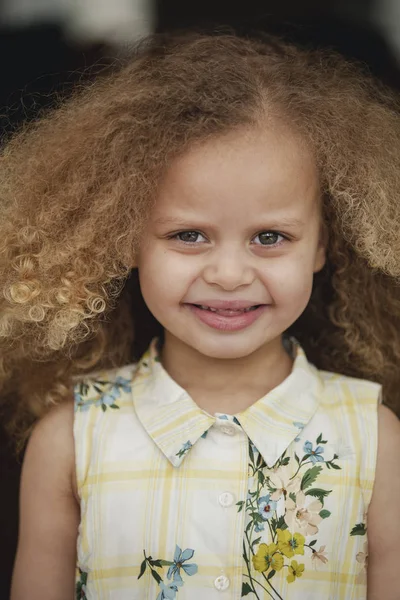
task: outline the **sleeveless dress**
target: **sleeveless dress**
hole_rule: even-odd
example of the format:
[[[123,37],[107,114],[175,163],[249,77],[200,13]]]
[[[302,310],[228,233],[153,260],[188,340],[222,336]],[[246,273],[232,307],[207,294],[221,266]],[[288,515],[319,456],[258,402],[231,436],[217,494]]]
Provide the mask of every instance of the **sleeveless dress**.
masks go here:
[[[91,600],[354,600],[366,600],[367,527],[366,516],[374,482],[377,447],[377,407],[380,401],[380,385],[315,369],[296,343],[293,371],[281,384],[240,414],[210,414],[200,409],[185,391],[163,370],[155,339],[139,363],[93,374],[76,382],[74,431],[78,490],[81,506],[81,521],[78,535],[76,597]]]

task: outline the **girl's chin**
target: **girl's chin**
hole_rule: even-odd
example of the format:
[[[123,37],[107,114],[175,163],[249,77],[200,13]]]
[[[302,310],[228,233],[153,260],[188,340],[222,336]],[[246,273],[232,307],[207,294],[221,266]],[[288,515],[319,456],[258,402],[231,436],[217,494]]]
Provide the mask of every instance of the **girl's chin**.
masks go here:
[[[248,336],[245,340],[243,335],[241,340],[236,336],[231,336],[230,338],[210,340],[195,338],[193,340],[185,335],[184,344],[205,357],[220,360],[229,360],[242,359],[254,353],[267,343],[265,339],[252,339],[252,336]]]

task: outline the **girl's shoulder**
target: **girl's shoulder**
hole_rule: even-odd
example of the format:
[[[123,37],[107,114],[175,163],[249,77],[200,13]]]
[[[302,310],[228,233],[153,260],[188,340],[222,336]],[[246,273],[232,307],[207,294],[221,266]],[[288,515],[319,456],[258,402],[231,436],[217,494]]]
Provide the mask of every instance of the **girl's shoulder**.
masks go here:
[[[329,403],[337,403],[339,399],[348,404],[356,404],[360,403],[364,405],[368,404],[377,405],[381,404],[382,400],[382,388],[381,384],[370,380],[348,376],[339,373],[322,370],[318,370],[318,374],[322,384],[324,402]]]
[[[44,597],[45,588],[51,578],[57,589],[69,590],[72,595],[71,583],[75,569],[75,549],[79,523],[79,505],[74,487],[74,448],[72,432],[73,414],[73,404],[72,399],[52,408],[34,427],[27,446],[22,467],[20,494],[20,532],[14,570],[12,598]]]
[[[400,422],[396,415],[386,406],[380,405],[378,409],[378,446],[375,479],[371,501],[368,511],[368,559],[369,583],[368,590],[375,597],[394,598],[393,589],[397,589],[397,550],[400,533],[399,507],[400,503],[400,463],[398,458],[400,454]]]
[[[121,377],[127,379],[131,379],[136,372],[139,364],[138,361],[124,365],[105,369],[99,369],[91,371],[87,373],[76,375],[72,377],[73,384],[76,385],[82,382],[105,380],[106,381],[111,382]]]
[[[28,461],[30,469],[37,470],[43,474],[47,472],[47,476],[54,475],[54,486],[62,493],[72,493],[75,497],[74,462],[75,464],[73,431],[74,417],[74,403],[72,398],[50,408],[46,414],[35,424],[29,439],[24,459],[25,468]]]
[[[73,397],[70,398],[58,404],[51,407],[42,418],[38,420],[33,429],[30,437],[29,444],[43,442],[56,446],[60,445],[61,447],[66,449],[65,455],[67,454],[68,442],[72,440],[72,429],[74,417],[74,408]]]

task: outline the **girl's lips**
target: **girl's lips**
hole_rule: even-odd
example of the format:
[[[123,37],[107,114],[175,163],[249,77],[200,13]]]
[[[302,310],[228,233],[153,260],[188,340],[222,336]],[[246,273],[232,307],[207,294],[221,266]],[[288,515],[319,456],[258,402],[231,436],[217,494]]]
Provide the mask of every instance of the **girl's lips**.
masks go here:
[[[224,331],[237,331],[247,327],[257,320],[266,309],[268,305],[261,305],[254,309],[247,312],[239,312],[235,311],[232,315],[233,311],[225,310],[223,315],[221,312],[213,312],[199,307],[199,306],[192,304],[185,305],[191,310],[200,321],[213,328]]]

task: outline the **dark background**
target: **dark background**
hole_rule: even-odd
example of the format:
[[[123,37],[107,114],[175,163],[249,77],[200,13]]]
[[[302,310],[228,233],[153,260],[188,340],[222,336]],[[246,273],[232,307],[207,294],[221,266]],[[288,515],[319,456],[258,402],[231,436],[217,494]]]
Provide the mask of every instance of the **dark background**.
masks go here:
[[[395,58],[393,51],[371,16],[371,0],[333,0],[323,6],[320,0],[250,0],[234,6],[232,2],[213,0],[158,0],[155,8],[155,26],[157,31],[184,27],[209,28],[228,24],[243,33],[259,30],[284,34],[289,40],[316,47],[332,47],[348,57],[360,60],[367,64],[375,75],[392,87],[400,89],[399,59]],[[3,140],[21,121],[33,118],[41,108],[51,105],[54,91],[67,94],[76,82],[91,76],[88,68],[95,64],[99,67],[109,64],[119,50],[104,40],[88,43],[74,41],[65,34],[62,24],[49,23],[15,27],[1,21],[1,4],[0,0],[0,54],[1,58],[0,119],[1,135]],[[0,521],[0,599],[8,599],[11,574],[16,548],[18,525],[18,497],[21,459],[17,460],[4,432],[0,427],[1,516]]]

